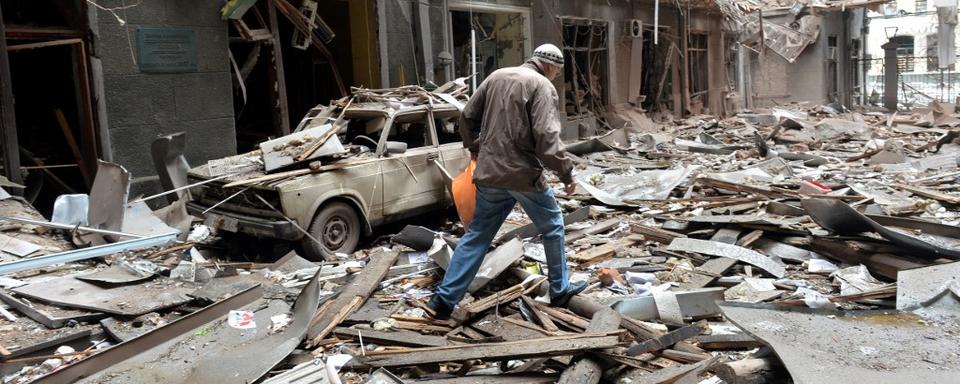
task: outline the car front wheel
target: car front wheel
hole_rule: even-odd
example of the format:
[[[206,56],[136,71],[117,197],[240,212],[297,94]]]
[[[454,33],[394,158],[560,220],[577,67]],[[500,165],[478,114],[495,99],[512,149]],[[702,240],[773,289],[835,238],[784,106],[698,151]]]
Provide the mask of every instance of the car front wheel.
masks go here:
[[[321,261],[325,259],[332,259],[336,253],[350,254],[354,251],[359,241],[361,231],[359,218],[355,210],[348,204],[341,202],[334,202],[325,205],[315,217],[308,230],[313,239],[305,236],[302,240],[305,257],[313,261]]]

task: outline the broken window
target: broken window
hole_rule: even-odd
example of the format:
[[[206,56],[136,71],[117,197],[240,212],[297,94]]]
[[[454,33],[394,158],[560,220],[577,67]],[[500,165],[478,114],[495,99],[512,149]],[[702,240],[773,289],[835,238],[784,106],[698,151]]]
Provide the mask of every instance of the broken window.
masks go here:
[[[708,33],[691,32],[689,36],[688,49],[687,47],[689,80],[688,89],[691,98],[703,95],[709,92],[708,65]]]
[[[397,116],[394,121],[388,137],[388,141],[397,141],[407,143],[409,149],[417,148],[432,145],[432,141],[428,132],[426,122],[426,113],[414,113]]]
[[[826,60],[828,68],[827,72],[829,88],[829,100],[837,102],[839,97],[839,83],[840,85],[838,54],[838,36],[832,35],[827,37],[827,55]]]
[[[936,72],[940,71],[938,57],[938,37],[936,33],[926,35],[926,48],[925,52],[926,60],[926,70],[929,72]],[[955,65],[951,64],[947,70],[951,72],[955,70]]]
[[[460,113],[456,110],[449,111],[435,111],[434,114],[435,124],[437,132],[438,143],[440,145],[458,142],[462,141],[457,124]]]
[[[914,36],[894,36],[889,40],[898,44],[897,50],[898,66],[898,71],[902,73],[907,72],[914,72]]]
[[[607,69],[608,51],[608,22],[601,20],[597,20],[577,18],[561,18],[562,24],[563,49],[565,61],[564,71],[566,104],[565,108],[567,116],[575,118],[602,114],[607,98],[608,73]]]

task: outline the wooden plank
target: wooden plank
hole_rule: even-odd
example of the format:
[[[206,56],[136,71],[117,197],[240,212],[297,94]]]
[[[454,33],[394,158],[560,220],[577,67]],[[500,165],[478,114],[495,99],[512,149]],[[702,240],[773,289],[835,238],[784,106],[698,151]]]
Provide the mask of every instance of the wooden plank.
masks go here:
[[[346,285],[335,300],[329,301],[330,305],[325,305],[316,314],[307,333],[308,344],[313,345],[323,339],[345,318],[357,310],[378,287],[379,283],[397,260],[399,252],[374,253],[365,267]]]
[[[548,306],[542,306],[541,309],[550,316],[562,322],[581,329],[585,329],[589,325],[589,321],[581,317],[571,313],[567,310]]]
[[[758,229],[752,231],[736,242],[736,245],[743,247],[747,247],[759,239],[763,236],[764,232],[763,230]]]
[[[474,375],[462,377],[429,380],[419,379],[414,382],[419,384],[545,384],[554,383],[557,379],[555,375],[539,374],[528,374],[522,375],[503,374],[499,375]]]
[[[720,228],[709,240],[714,241],[730,244],[735,244],[743,231],[733,228]]]
[[[617,250],[632,246],[635,244],[644,240],[643,236],[635,235],[631,235],[624,238],[618,239],[602,245],[585,250],[587,251],[579,252],[570,258],[572,260],[581,263],[595,263],[607,259],[616,255]]]
[[[348,328],[341,328],[334,329],[333,334],[338,337],[346,339],[350,338],[358,340],[362,337],[365,343],[373,343],[396,346],[415,347],[430,347],[445,346],[451,344],[442,336],[423,335],[416,332],[408,331],[404,331],[388,332],[372,330]]]
[[[542,306],[533,299],[523,294],[520,298],[530,311],[539,324],[548,332],[558,332],[559,328],[555,325],[550,316],[543,312],[541,308]]]
[[[542,276],[526,282],[518,284],[463,306],[453,314],[457,318],[464,319],[468,319],[478,314],[501,304],[505,304],[517,299],[522,295],[527,293],[531,290],[536,289],[539,284],[547,280],[546,276]]]
[[[82,176],[87,186],[91,185],[91,179],[79,146],[62,110],[55,108],[54,110],[54,115],[63,133],[65,139],[79,167]]]
[[[603,370],[602,361],[594,357],[587,357],[578,361],[572,366],[567,368],[562,374],[558,382],[562,384],[580,384],[582,383],[595,384],[599,383],[602,377]],[[621,317],[617,312],[609,308],[606,308],[595,313],[585,332],[605,332],[618,330],[622,321]]]
[[[667,348],[679,342],[699,335],[705,326],[705,322],[700,322],[692,325],[685,326],[656,338],[651,339],[630,347],[627,351],[627,356],[637,356],[644,353],[647,353]]]
[[[565,237],[565,242],[569,244],[585,237],[608,231],[618,226],[623,220],[620,218],[611,218],[588,228],[571,233]]]
[[[748,349],[758,348],[763,345],[760,341],[747,334],[722,334],[718,335],[703,335],[695,337],[695,339],[701,348],[709,350],[725,350]]]
[[[642,235],[649,240],[656,241],[663,244],[667,244],[676,238],[683,238],[688,236],[683,234],[653,227],[638,224],[631,227],[633,232]]]
[[[960,205],[960,196],[954,196],[937,191],[921,187],[904,185],[902,184],[897,184],[896,187],[912,193],[916,195],[928,198],[955,205]]]
[[[680,284],[681,290],[686,290],[706,287],[708,285],[714,282],[721,275],[722,275],[734,266],[737,261],[733,259],[725,257],[721,257],[711,259],[705,262],[700,266],[696,268],[694,272],[687,281]],[[706,273],[696,273],[702,271]]]
[[[721,364],[717,364],[715,368],[717,376],[722,379],[725,383],[730,384],[771,383],[778,382],[777,376],[783,376],[782,372],[777,371],[785,371],[779,361],[774,358],[765,358],[761,359],[751,358],[741,360],[728,362]]]
[[[365,357],[356,359],[356,368],[363,367],[395,367],[456,361],[474,360],[495,361],[506,359],[521,359],[576,354],[588,350],[612,348],[619,345],[619,338],[602,333],[586,333],[577,335],[550,337],[508,342],[412,349],[400,351],[380,352],[371,352]]]
[[[706,355],[679,351],[672,349],[667,349],[660,352],[659,355],[677,361],[685,363],[694,363],[704,361],[711,358],[710,354]]]

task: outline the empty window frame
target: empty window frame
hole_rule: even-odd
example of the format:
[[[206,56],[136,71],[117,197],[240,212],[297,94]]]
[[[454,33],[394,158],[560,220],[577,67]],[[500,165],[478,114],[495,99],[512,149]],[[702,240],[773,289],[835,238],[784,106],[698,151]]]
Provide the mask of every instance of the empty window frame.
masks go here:
[[[577,118],[593,115],[599,115],[603,113],[608,99],[608,63],[609,25],[607,21],[581,18],[566,18],[561,18],[563,44],[562,49],[564,53],[565,64],[564,68],[565,110],[568,117]]]
[[[687,57],[689,80],[688,89],[691,99],[709,92],[709,87],[708,34],[700,32],[690,32],[687,51],[688,59]]]

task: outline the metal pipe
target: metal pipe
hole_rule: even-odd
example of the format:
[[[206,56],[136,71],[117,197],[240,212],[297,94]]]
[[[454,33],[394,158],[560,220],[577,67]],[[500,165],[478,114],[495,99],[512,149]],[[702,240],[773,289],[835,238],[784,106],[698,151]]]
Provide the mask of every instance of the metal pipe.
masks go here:
[[[471,21],[471,73],[472,87],[472,91],[475,92],[477,88],[476,77],[477,79],[476,58],[476,32],[472,25],[472,20]],[[470,17],[472,18],[472,13]]]
[[[659,18],[659,0],[655,0],[654,15],[654,27],[653,31],[654,45],[658,45]]]
[[[115,236],[137,238],[143,238],[146,236],[135,234],[107,230],[75,225],[69,225],[45,221],[41,221],[24,218],[16,217],[0,216],[0,221],[11,221],[18,222],[51,228],[69,230],[80,230],[88,232]]]
[[[141,249],[166,244],[176,240],[177,232],[140,238],[86,248],[73,250],[42,256],[30,258],[4,263],[0,263],[0,275],[8,274],[40,267],[89,259],[134,249]]]

